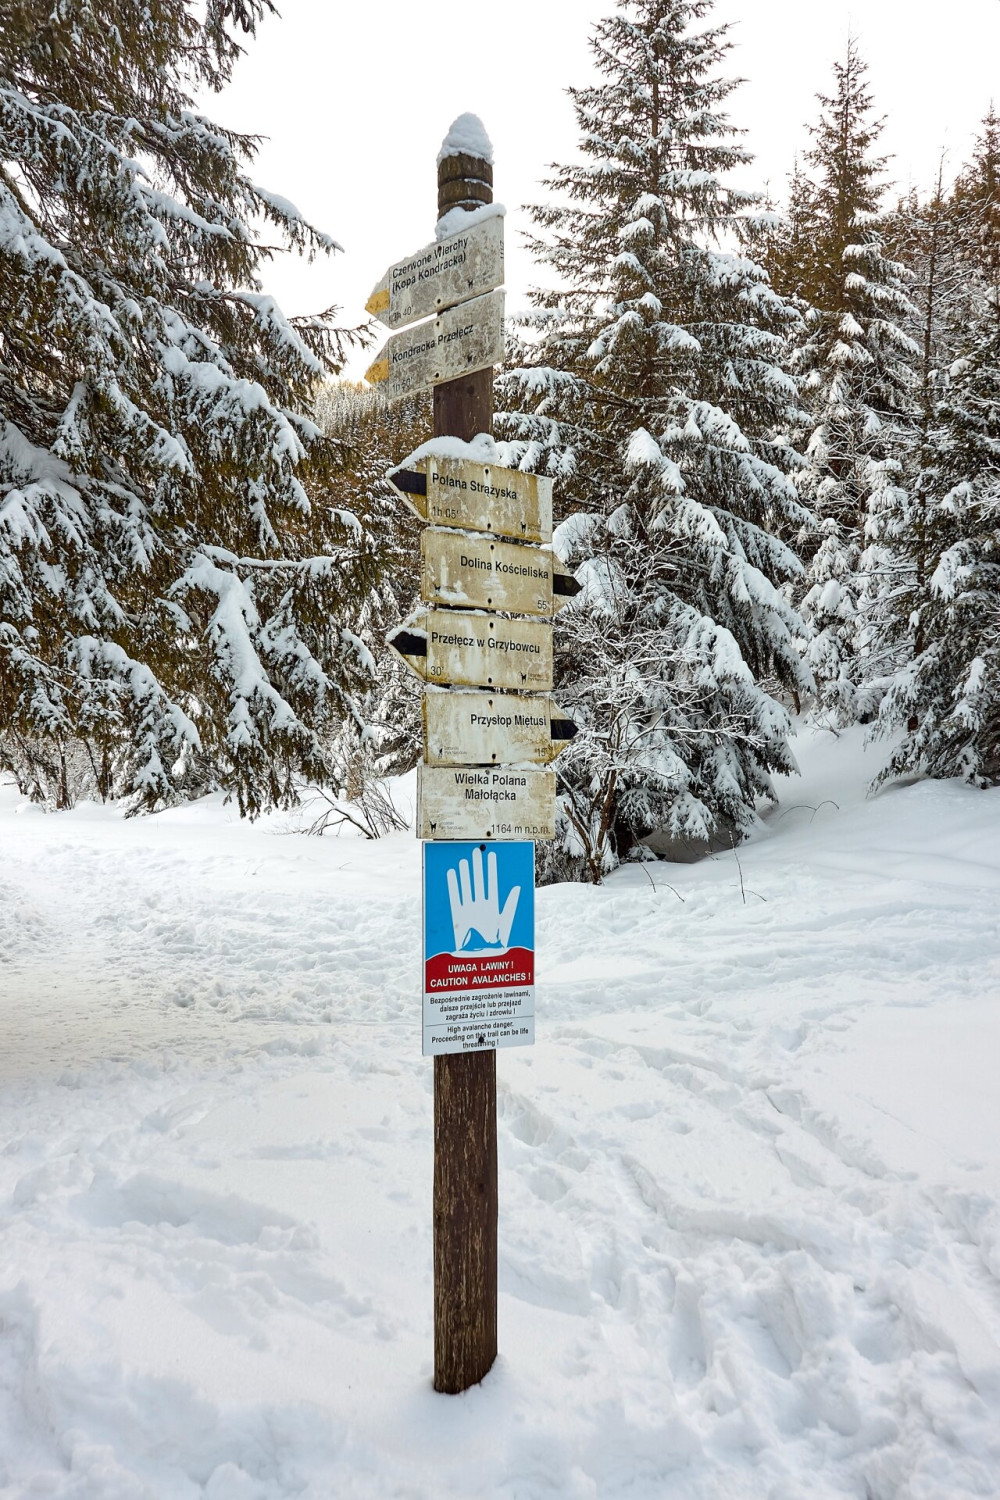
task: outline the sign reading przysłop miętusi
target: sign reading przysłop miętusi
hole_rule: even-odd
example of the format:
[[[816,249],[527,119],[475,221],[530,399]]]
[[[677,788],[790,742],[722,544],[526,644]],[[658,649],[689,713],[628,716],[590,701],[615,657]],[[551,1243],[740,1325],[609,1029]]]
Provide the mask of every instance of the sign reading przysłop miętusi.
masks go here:
[[[477,843],[425,843],[423,859],[424,962],[423,1053],[435,1055],[532,1044],[534,1035],[534,848],[531,842]]]

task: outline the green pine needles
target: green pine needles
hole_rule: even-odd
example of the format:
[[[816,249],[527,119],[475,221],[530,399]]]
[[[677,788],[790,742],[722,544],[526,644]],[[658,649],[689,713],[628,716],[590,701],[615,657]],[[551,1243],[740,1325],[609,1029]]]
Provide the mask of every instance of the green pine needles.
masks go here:
[[[810,519],[791,481],[800,461],[787,438],[799,410],[795,382],[781,368],[783,349],[798,316],[745,250],[756,226],[756,197],[727,185],[727,174],[749,159],[723,109],[735,83],[721,72],[728,46],[725,27],[698,30],[709,0],[636,0],[597,27],[592,45],[601,83],[571,92],[580,132],[581,162],[555,169],[552,203],[534,210],[538,262],[553,276],[552,289],[536,294],[531,334],[506,385],[509,410],[500,421],[515,461],[555,474],[563,517],[556,543],[584,583],[584,593],[558,617],[559,697],[583,728],[559,760],[564,858],[592,880],[655,831],[686,840],[742,837],[775,771],[792,769],[788,716],[781,695],[808,692],[812,682],[802,657],[805,629],[783,591],[802,571],[788,540]]]
[[[234,31],[252,34],[269,0],[211,0],[199,10],[184,0],[20,1],[0,15],[0,756],[32,794],[67,801],[66,758],[83,744],[99,791],[128,793],[136,806],[154,807],[206,786],[223,786],[248,814],[295,798],[295,775],[326,776],[324,733],[353,711],[353,692],[367,680],[370,656],[350,627],[351,607],[368,588],[374,565],[370,542],[356,518],[329,502],[337,455],[305,413],[317,382],[339,365],[343,341],[328,316],[289,321],[261,287],[260,270],[270,253],[261,234],[311,255],[337,248],[283,199],[255,184],[247,172],[256,141],[217,126],[194,110],[192,94],[224,85],[240,52]]]

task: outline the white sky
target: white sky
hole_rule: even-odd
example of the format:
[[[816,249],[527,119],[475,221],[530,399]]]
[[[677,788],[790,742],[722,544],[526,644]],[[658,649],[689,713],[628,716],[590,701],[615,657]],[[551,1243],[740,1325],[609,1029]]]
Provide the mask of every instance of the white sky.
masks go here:
[[[495,197],[507,206],[508,308],[516,309],[533,277],[532,261],[520,247],[521,204],[535,200],[547,163],[573,156],[576,133],[566,86],[590,81],[587,38],[593,22],[614,10],[614,0],[412,0],[367,0],[279,0],[283,14],[266,19],[226,94],[205,102],[206,111],[223,124],[266,136],[254,171],[255,180],[291,199],[310,220],[335,235],[346,253],[308,265],[296,257],[281,257],[266,271],[266,283],[288,313],[315,311],[336,301],[347,323],[364,319],[363,303],[386,266],[433,238],[437,149],[454,116],[468,109],[480,115],[495,145]],[[948,6],[923,0],[823,0],[718,0],[713,19],[734,21],[730,72],[748,80],[730,100],[730,112],[757,158],[746,181],[781,193],[794,155],[805,144],[804,124],[817,116],[816,91],[830,92],[832,60],[841,55],[849,29],[859,38],[879,112],[888,117],[883,142],[893,179],[902,186],[931,182],[942,147],[953,167],[961,164],[994,92],[1000,98],[1000,0],[954,0]],[[356,359],[348,373],[358,377],[372,356]]]

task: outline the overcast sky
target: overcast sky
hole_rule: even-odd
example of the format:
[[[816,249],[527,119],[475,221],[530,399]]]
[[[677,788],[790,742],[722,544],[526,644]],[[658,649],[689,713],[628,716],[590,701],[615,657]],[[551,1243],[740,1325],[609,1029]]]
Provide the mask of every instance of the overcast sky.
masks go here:
[[[254,172],[255,180],[291,199],[309,219],[335,235],[346,253],[308,266],[296,257],[281,257],[266,273],[266,283],[289,313],[312,311],[337,302],[346,321],[361,321],[367,294],[386,267],[432,238],[436,203],[436,154],[452,118],[468,109],[480,115],[495,145],[495,197],[507,206],[508,307],[517,308],[533,278],[532,262],[519,247],[520,206],[537,198],[547,163],[573,155],[576,131],[565,87],[591,79],[587,41],[593,22],[615,9],[607,0],[498,0],[491,6],[468,0],[367,0],[280,0],[282,15],[266,19],[226,94],[205,103],[218,122],[266,136]],[[728,71],[747,80],[730,100],[730,112],[757,158],[746,180],[781,195],[794,155],[805,143],[804,124],[817,116],[816,92],[830,92],[832,64],[853,29],[866,59],[878,111],[888,117],[882,145],[893,157],[890,174],[900,186],[931,182],[942,147],[952,168],[966,156],[993,93],[1000,95],[1000,0],[957,0],[945,5],[924,0],[824,0],[718,0],[714,18],[733,21]],[[349,373],[359,374],[369,360],[363,357]]]

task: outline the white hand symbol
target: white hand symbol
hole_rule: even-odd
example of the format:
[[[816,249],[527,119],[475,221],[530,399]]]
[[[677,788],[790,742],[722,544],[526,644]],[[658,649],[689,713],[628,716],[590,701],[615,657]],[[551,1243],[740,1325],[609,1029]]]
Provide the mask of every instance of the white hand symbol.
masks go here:
[[[499,887],[496,853],[489,852],[485,881],[481,849],[473,850],[471,885],[468,860],[460,860],[458,873],[453,869],[448,869],[447,878],[455,943],[454,956],[472,953],[506,951],[520,893],[520,886],[513,887],[501,911],[499,901]]]

